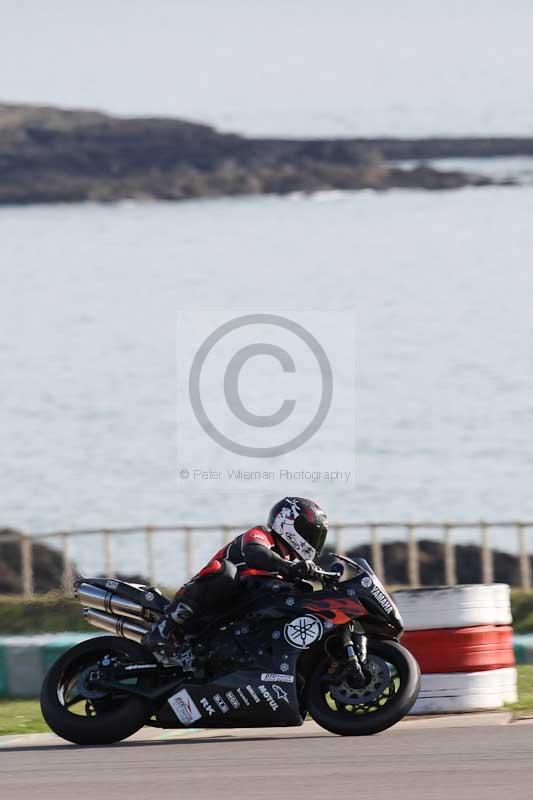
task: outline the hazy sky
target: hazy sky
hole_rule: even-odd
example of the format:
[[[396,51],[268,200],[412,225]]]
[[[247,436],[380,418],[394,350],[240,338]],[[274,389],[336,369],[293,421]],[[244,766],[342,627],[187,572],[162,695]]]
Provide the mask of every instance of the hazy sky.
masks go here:
[[[354,0],[249,2],[209,0],[95,0],[89,4],[60,0],[0,0],[0,99],[99,108],[126,114],[170,114],[201,118],[226,127],[259,132],[301,133],[414,132],[531,132],[533,128],[533,4],[528,0],[471,0],[467,3],[447,0],[375,0],[365,3]]]

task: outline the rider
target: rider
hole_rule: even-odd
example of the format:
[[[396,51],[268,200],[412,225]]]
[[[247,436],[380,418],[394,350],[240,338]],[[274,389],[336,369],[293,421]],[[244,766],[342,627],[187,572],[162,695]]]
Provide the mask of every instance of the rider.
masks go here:
[[[274,505],[270,511],[266,527],[256,526],[239,535],[217,552],[203,569],[179,590],[165,611],[165,616],[158,626],[144,636],[142,642],[154,650],[167,648],[171,643],[169,638],[172,634],[187,633],[196,618],[219,613],[225,604],[235,596],[240,587],[270,589],[274,578],[289,581],[296,579],[312,579],[316,571],[314,560],[320,555],[326,539],[328,527],[327,515],[315,501],[297,497],[285,497]]]

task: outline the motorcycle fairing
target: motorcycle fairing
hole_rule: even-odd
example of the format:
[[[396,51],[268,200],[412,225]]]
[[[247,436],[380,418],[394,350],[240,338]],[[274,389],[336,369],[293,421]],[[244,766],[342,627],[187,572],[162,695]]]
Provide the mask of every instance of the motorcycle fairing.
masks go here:
[[[157,722],[165,727],[186,728],[192,727],[207,728],[235,727],[298,726],[303,724],[297,693],[297,680],[295,674],[254,670],[238,670],[208,683],[183,682],[155,715]]]
[[[331,622],[335,625],[344,624],[355,618],[365,615],[367,612],[362,603],[355,597],[348,597],[338,593],[333,594],[330,592],[316,592],[304,605],[305,609],[317,615],[322,618]]]

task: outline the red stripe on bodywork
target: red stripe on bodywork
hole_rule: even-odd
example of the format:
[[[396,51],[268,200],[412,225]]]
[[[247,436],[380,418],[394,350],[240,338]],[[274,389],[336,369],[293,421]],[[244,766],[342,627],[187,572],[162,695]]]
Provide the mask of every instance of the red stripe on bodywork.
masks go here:
[[[336,624],[342,624],[348,622],[356,617],[364,615],[368,613],[362,604],[359,600],[343,597],[327,597],[305,602],[305,608],[310,611]]]

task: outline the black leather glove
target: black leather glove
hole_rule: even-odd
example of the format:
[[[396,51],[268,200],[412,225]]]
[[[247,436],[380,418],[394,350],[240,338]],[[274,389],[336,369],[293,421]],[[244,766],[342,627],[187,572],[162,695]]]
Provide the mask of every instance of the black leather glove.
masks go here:
[[[312,580],[316,574],[317,570],[315,563],[311,560],[299,561],[292,562],[290,570],[290,578],[303,580],[307,579]]]

